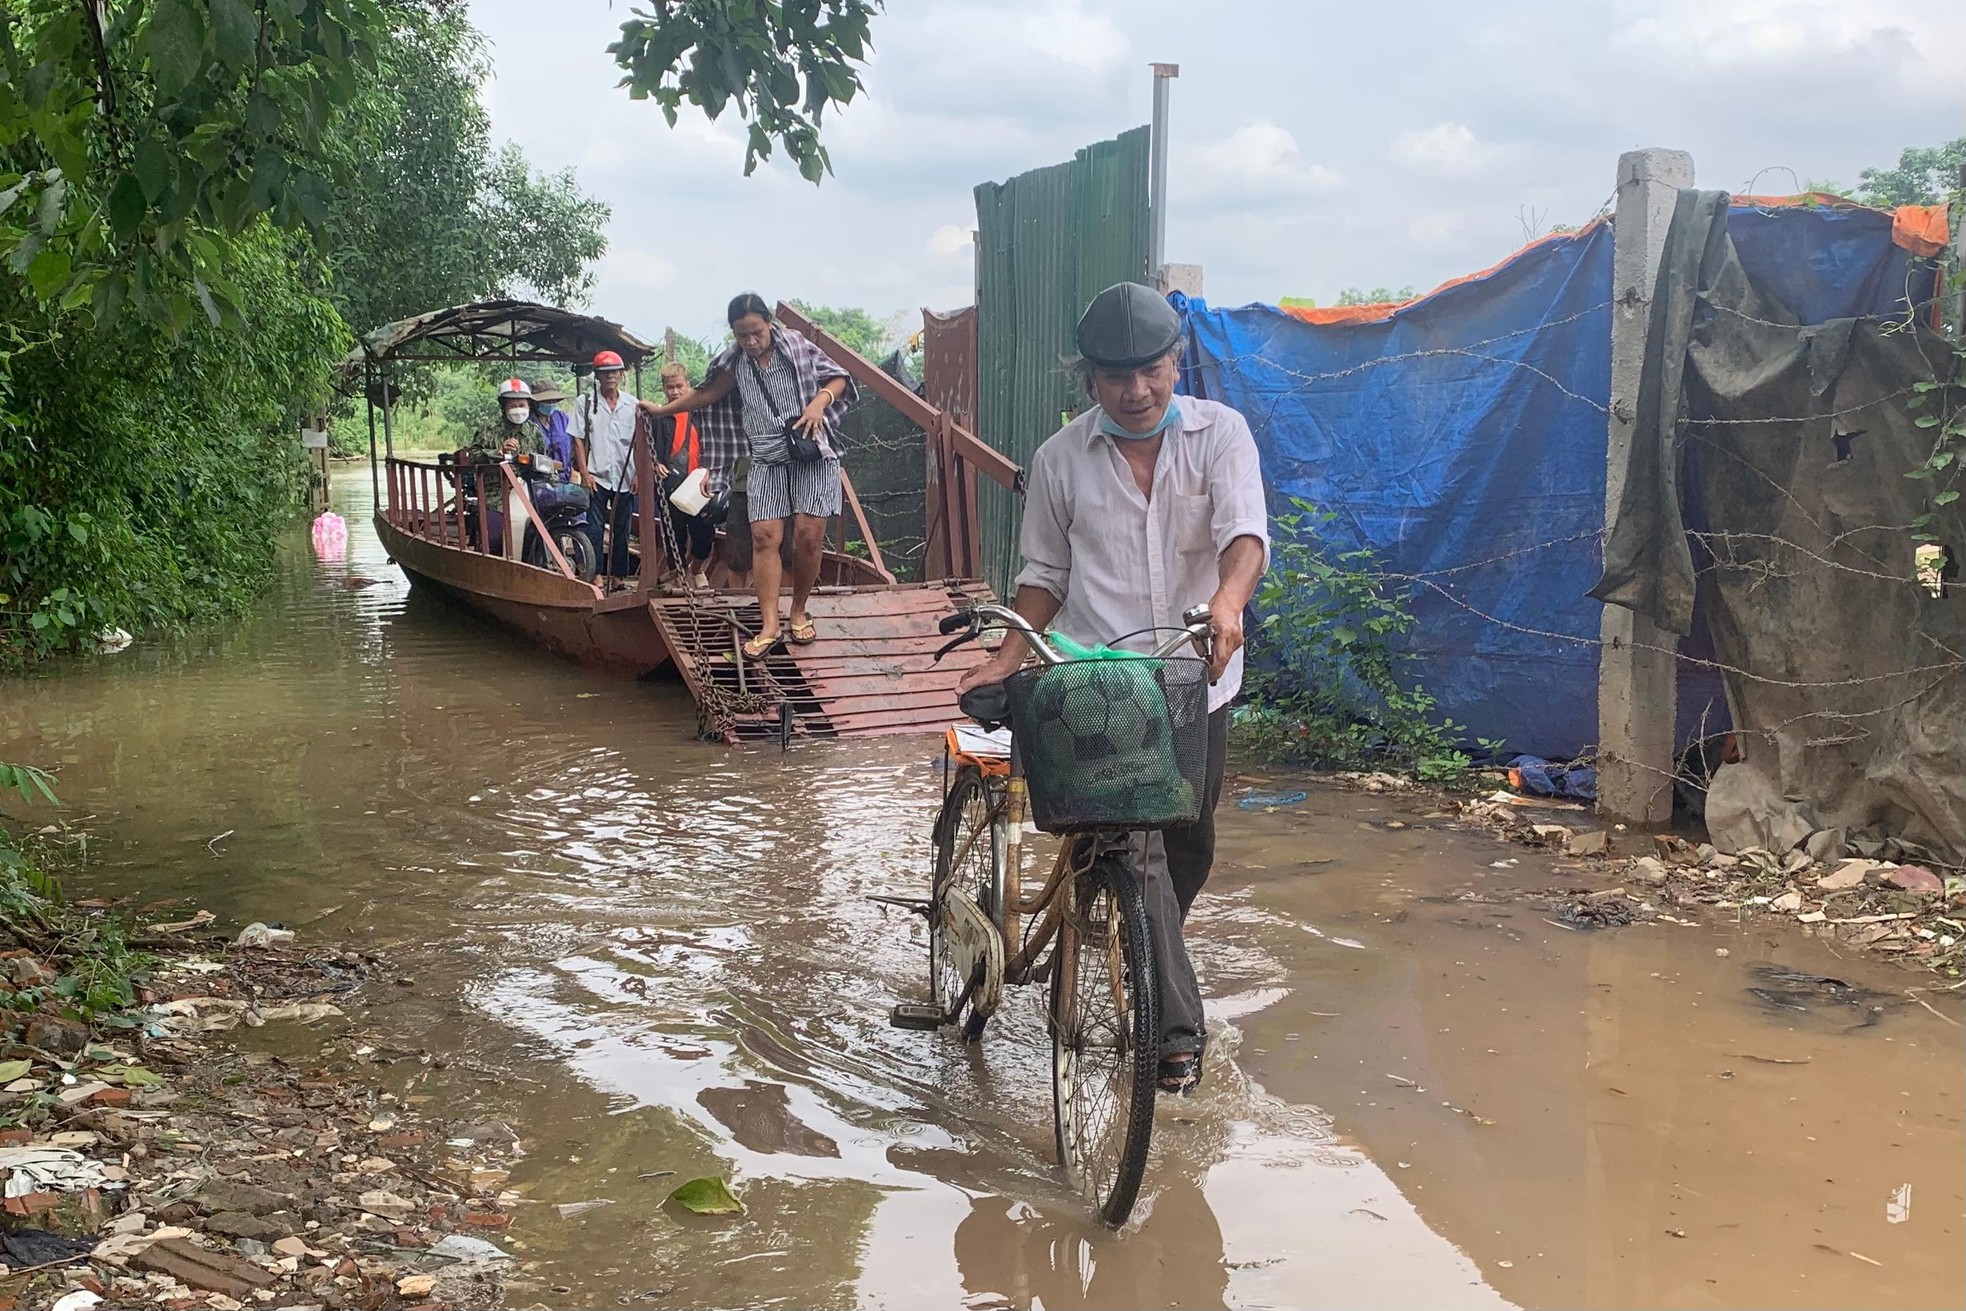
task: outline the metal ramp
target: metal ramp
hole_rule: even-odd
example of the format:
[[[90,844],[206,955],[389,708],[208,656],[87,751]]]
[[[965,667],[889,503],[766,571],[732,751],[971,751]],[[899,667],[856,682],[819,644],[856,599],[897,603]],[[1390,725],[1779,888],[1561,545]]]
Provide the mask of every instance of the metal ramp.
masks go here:
[[[934,664],[934,654],[947,640],[936,628],[942,617],[994,596],[981,582],[948,581],[909,585],[817,589],[809,606],[819,637],[811,646],[788,645],[762,662],[741,662],[736,649],[759,628],[760,612],[750,593],[711,592],[653,597],[646,603],[671,656],[698,705],[703,735],[735,743],[775,739],[788,730],[797,737],[848,737],[938,731],[959,718],[954,689],[962,674],[986,657],[980,644],[963,646]]]

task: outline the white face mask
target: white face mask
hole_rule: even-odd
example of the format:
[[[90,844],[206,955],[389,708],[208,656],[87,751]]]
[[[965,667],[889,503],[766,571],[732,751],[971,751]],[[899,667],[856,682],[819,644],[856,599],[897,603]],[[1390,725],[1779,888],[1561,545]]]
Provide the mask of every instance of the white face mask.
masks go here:
[[[524,423],[528,416],[527,406],[517,405],[504,408],[504,415],[507,422],[515,425]]]

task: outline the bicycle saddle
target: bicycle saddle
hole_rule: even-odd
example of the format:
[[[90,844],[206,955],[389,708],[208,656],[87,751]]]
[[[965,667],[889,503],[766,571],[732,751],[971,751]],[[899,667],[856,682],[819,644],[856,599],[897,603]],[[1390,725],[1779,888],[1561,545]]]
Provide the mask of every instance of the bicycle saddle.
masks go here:
[[[1008,722],[1009,714],[1007,689],[1000,683],[978,685],[959,696],[959,708],[963,714],[994,730]]]

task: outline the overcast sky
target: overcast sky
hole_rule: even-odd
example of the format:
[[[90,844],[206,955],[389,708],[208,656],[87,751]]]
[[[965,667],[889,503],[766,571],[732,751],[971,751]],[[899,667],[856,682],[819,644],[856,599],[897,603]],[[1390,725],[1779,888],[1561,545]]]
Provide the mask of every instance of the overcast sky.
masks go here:
[[[688,109],[672,131],[652,102],[630,102],[605,51],[627,9],[599,0],[471,0],[471,15],[492,42],[497,76],[487,91],[496,135],[518,141],[538,168],[576,167],[582,187],[612,204],[611,245],[591,308],[652,338],[668,325],[697,336],[721,335],[724,303],[737,291],[866,308],[880,317],[971,302],[973,185],[1070,158],[1076,148],[1149,120],[1152,60],[1180,63],[1173,91],[1168,259],[1204,265],[1208,299],[1220,305],[1306,296],[1327,304],[1346,285],[1430,286],[1502,259],[1535,227],[1586,220],[1608,199],[1619,152],[1648,145],[1684,148],[1696,157],[1700,185],[1788,193],[1804,179],[1854,184],[1859,170],[1966,132],[1966,5],[1957,0],[1381,0],[892,0],[876,21],[866,94],[824,127],[836,174],[815,189],[781,161],[742,177],[742,128],[731,110],[715,125]]]

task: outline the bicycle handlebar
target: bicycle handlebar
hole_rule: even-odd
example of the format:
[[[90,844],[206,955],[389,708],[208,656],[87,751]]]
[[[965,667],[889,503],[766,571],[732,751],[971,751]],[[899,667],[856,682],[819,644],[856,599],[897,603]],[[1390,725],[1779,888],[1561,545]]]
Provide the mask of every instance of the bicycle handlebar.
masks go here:
[[[941,633],[948,634],[964,628],[969,629],[967,640],[989,631],[1010,632],[1021,638],[1044,663],[1051,665],[1066,664],[1070,658],[1057,650],[1019,614],[1006,607],[986,603],[974,606],[970,610],[944,617],[939,626]],[[1165,659],[1190,643],[1206,643],[1212,635],[1212,616],[1206,606],[1196,606],[1183,613],[1185,628],[1151,653],[1152,658]]]

